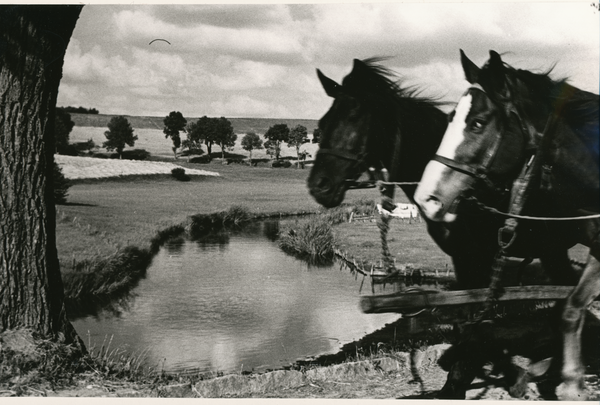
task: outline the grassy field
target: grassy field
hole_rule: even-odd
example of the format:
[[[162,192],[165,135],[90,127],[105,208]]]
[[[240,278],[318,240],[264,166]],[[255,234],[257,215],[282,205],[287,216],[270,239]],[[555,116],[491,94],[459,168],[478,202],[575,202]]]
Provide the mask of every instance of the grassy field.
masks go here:
[[[215,163],[199,165],[180,162],[183,167],[197,167],[221,173],[218,177],[193,176],[191,182],[179,182],[169,177],[128,180],[108,180],[76,184],[69,189],[68,204],[58,207],[58,249],[63,269],[69,269],[74,261],[109,255],[129,245],[146,248],[157,231],[185,222],[190,215],[223,211],[234,205],[243,206],[254,214],[313,212],[322,209],[307,192],[306,181],[309,169],[277,169],[236,165],[223,165]],[[349,202],[368,196],[374,196],[374,190],[355,190],[347,196]]]

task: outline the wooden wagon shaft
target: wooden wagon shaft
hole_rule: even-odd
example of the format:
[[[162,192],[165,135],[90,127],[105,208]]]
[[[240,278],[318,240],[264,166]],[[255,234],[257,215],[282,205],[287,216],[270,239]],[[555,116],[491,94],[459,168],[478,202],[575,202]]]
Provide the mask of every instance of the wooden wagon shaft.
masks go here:
[[[489,293],[487,288],[453,291],[420,291],[373,295],[360,297],[360,308],[365,313],[375,313],[398,312],[423,308],[481,303],[487,300]],[[539,300],[556,300],[565,299],[574,287],[570,286],[556,286],[542,285],[540,286],[527,286],[505,287],[505,293],[496,301]]]

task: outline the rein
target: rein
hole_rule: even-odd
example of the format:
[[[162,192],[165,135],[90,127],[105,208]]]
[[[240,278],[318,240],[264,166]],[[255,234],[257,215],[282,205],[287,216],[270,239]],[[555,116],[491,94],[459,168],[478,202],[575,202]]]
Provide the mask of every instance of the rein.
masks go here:
[[[486,211],[490,212],[494,214],[500,215],[511,218],[529,220],[552,221],[568,221],[581,220],[596,219],[600,218],[600,214],[594,214],[582,216],[568,217],[542,217],[522,215],[505,212],[499,210],[488,206],[480,202],[474,197],[470,197],[464,198],[465,201],[469,201],[475,204],[479,208]]]

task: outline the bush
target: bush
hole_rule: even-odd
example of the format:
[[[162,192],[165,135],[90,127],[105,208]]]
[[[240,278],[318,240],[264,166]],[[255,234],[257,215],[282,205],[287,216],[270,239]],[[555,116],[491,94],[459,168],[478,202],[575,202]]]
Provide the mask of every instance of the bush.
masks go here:
[[[179,167],[172,169],[171,173],[174,178],[180,181],[190,181],[190,177],[185,173],[185,169],[180,167]]]
[[[71,185],[69,181],[63,174],[61,169],[55,161],[54,164],[53,176],[54,188],[54,194],[55,204],[66,204],[66,198],[68,195],[68,190]]]
[[[200,156],[194,157],[188,160],[191,163],[200,163],[204,164],[209,163],[211,162],[211,158],[210,155],[204,155]]]
[[[137,160],[146,160],[150,157],[150,153],[147,151],[143,149],[135,149],[131,150],[127,150],[122,152],[122,159]],[[118,158],[118,154],[115,154],[115,158]]]
[[[85,152],[89,152],[95,148],[96,147],[95,143],[92,138],[87,141],[83,142],[76,142],[69,145],[72,145],[79,153]]]
[[[245,207],[236,205],[232,205],[227,211],[222,212],[222,216],[223,226],[239,226],[244,223],[250,220],[251,216],[250,211]]]
[[[60,148],[59,154],[67,156],[79,156],[80,154],[75,144],[69,144]]]
[[[288,168],[292,166],[292,163],[288,160],[276,160],[272,163],[272,167],[275,168],[283,167],[284,168]]]

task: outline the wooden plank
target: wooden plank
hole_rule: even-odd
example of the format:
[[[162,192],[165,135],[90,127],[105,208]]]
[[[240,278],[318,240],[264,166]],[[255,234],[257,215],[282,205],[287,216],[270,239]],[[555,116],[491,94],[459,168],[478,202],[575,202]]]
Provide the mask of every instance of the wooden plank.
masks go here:
[[[391,294],[366,295],[360,296],[360,308],[365,313],[372,313],[401,312],[423,308],[481,303],[486,301],[489,293],[487,288],[479,289],[452,291],[437,291],[433,290],[427,291],[403,292]],[[558,300],[566,298],[573,289],[573,286],[559,286],[540,285],[532,286],[505,287],[505,293],[496,301],[539,300]]]

